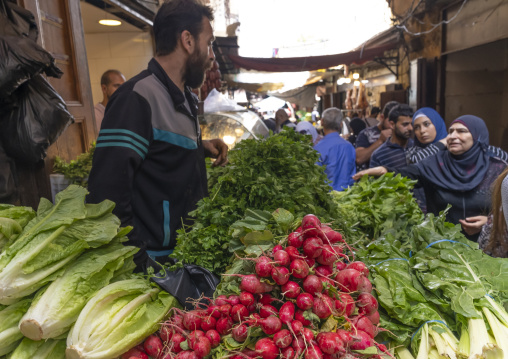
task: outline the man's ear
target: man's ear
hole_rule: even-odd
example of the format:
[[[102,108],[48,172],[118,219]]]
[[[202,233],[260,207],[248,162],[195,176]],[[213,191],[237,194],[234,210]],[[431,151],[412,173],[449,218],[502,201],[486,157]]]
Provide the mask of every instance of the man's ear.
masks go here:
[[[189,54],[194,52],[195,42],[194,36],[187,30],[185,30],[180,34],[180,39],[182,46]]]
[[[101,85],[101,89],[104,95],[107,91],[107,85],[103,84]]]

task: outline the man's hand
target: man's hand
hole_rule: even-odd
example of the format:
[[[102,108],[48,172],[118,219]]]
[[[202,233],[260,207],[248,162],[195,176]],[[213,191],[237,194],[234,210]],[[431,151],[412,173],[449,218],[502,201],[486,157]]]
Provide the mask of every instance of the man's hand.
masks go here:
[[[391,138],[392,133],[392,129],[386,129],[381,131],[379,139],[384,143],[390,136]]]
[[[377,166],[379,167],[375,167],[364,170],[357,173],[351,177],[355,180],[358,180],[364,176],[367,175],[376,176],[380,176],[386,174],[387,172],[386,168],[382,166]]]
[[[474,217],[469,217],[464,220],[465,219],[460,219],[459,222],[460,222],[465,233],[469,235],[473,235],[479,233],[481,230],[483,225],[487,223],[487,216],[476,216]]]
[[[226,144],[222,140],[218,139],[214,139],[210,140],[204,140],[203,145],[206,157],[215,158],[216,160],[212,165],[213,167],[218,166],[225,166],[228,162],[227,154],[228,148]]]

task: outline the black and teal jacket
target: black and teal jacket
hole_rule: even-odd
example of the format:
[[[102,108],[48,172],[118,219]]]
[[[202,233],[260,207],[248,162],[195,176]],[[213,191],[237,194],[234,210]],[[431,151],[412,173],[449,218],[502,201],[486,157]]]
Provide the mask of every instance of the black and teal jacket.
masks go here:
[[[152,256],[166,255],[176,245],[176,230],[182,227],[182,223],[190,224],[188,213],[195,208],[197,201],[207,195],[206,168],[199,124],[197,118],[197,99],[188,89],[183,93],[171,80],[156,60],[152,58],[147,69],[123,84],[113,95],[108,103],[100,132],[98,137],[88,184],[89,193],[88,202],[97,203],[105,199],[113,200],[116,204],[114,212],[120,219],[123,226],[131,225],[135,228],[129,235],[129,244],[141,248],[136,257],[138,264],[146,258],[146,253]]]

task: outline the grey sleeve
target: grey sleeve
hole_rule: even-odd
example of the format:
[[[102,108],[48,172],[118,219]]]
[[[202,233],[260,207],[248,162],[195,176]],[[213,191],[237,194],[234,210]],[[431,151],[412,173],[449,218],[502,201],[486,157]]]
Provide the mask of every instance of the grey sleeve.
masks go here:
[[[488,150],[490,154],[506,162],[508,162],[508,153],[501,149],[501,148],[493,146],[489,146]]]

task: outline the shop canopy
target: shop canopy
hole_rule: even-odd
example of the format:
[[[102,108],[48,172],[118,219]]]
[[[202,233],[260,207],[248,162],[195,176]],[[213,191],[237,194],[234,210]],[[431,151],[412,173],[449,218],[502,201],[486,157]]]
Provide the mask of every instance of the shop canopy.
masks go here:
[[[228,55],[232,63],[237,67],[252,70],[271,72],[286,72],[309,71],[333,67],[344,64],[348,65],[353,64],[362,64],[377,57],[382,57],[385,51],[390,50],[396,47],[396,42],[392,42],[379,46],[359,49],[345,53],[339,54],[320,56],[299,57],[287,58],[261,58],[243,57],[232,54]]]

